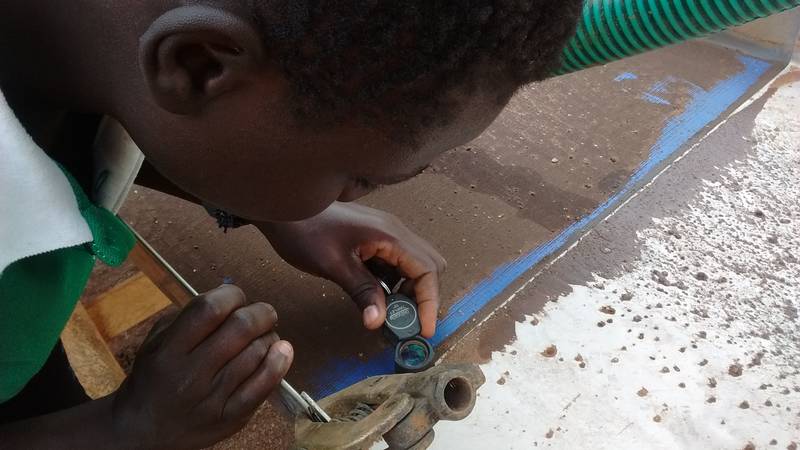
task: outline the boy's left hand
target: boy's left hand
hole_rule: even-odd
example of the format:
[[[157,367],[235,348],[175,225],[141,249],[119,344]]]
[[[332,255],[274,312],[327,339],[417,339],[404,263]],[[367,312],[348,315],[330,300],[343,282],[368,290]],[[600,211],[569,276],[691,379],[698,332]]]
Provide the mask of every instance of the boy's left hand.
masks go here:
[[[430,337],[434,335],[440,299],[439,294],[439,275],[446,269],[446,261],[431,245],[404,226],[396,217],[384,212],[353,203],[341,203],[337,202],[320,214],[307,220],[296,222],[256,224],[282,258],[300,270],[331,280],[341,286],[351,297],[362,311],[364,325],[369,329],[378,329],[384,322],[386,310],[384,293],[377,281],[364,264],[369,259],[378,258],[397,268],[412,287],[418,304],[423,336]]]

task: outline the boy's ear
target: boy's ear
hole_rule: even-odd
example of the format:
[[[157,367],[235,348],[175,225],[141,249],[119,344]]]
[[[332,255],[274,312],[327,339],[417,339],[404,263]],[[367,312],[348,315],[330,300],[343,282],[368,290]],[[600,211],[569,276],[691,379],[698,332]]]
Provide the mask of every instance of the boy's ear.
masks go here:
[[[141,37],[139,45],[139,58],[146,82],[157,103],[164,109],[177,114],[191,114],[199,112],[207,103],[234,89],[254,76],[264,61],[264,45],[258,32],[250,23],[235,14],[210,6],[186,6],[173,9],[158,17]]]

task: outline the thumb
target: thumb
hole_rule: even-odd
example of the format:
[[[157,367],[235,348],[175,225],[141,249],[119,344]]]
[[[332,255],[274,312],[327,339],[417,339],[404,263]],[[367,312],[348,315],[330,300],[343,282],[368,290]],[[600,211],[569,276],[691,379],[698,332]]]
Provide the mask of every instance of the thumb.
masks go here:
[[[361,310],[363,323],[366,328],[372,330],[380,328],[385,320],[386,310],[385,294],[378,281],[360,259],[353,259],[339,269],[340,275],[332,280],[342,287]]]
[[[149,349],[156,344],[164,331],[173,323],[179,312],[180,311],[173,311],[166,314],[157,320],[148,333],[140,347],[143,350]]]

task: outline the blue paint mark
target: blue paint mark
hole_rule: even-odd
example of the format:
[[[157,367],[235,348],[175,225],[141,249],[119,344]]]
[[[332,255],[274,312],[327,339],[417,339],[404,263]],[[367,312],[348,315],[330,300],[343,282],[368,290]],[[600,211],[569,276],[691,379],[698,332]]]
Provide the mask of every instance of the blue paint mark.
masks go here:
[[[712,121],[724,112],[738,99],[771,67],[770,63],[747,56],[738,56],[739,61],[745,66],[742,71],[719,83],[710,90],[706,91],[698,87],[690,90],[692,99],[681,114],[670,119],[666,124],[658,141],[652,146],[649,158],[641,163],[624,186],[591,213],[568,227],[555,238],[516,260],[498,267],[489,277],[481,281],[452,307],[447,315],[439,322],[437,333],[431,341],[434,346],[438,345],[457,330],[498,295],[538,263],[561,248],[592,222],[601,217],[611,208],[619,203],[648,175]],[[392,349],[387,349],[365,362],[353,357],[339,360],[318,371],[326,379],[320,379],[314,393],[317,398],[329,395],[370,376],[390,373],[394,370]]]
[[[640,98],[651,103],[661,105],[670,105],[672,103],[657,94],[664,94],[668,92],[668,87],[677,81],[677,77],[669,76],[655,83],[646,93],[642,94]]]
[[[678,81],[677,77],[669,76],[664,79],[659,81],[652,85],[648,91],[650,93],[656,94],[660,94],[667,93],[669,86],[674,83]]]
[[[680,80],[672,76],[669,76],[664,79],[657,82],[650,87],[647,92],[641,95],[640,98],[651,103],[661,105],[671,105],[671,102],[662,97],[661,94],[667,94],[671,85],[680,83],[689,86],[688,90],[693,97],[695,96],[697,92],[704,91],[701,87],[694,83],[687,80]]]
[[[627,80],[635,80],[639,78],[636,74],[629,72],[624,72],[620,74],[614,79],[615,82],[619,82]]]
[[[640,98],[651,103],[661,105],[670,105],[672,104],[668,101],[660,97],[655,95],[648,92],[643,94]]]

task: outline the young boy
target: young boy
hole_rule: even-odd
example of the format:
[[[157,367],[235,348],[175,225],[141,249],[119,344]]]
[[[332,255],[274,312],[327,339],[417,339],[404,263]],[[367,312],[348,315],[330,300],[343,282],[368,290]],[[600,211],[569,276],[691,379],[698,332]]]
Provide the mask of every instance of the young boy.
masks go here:
[[[131,244],[129,235],[111,214],[91,202],[114,209],[142,162],[130,153],[117,158],[96,134],[101,115],[116,118],[147,158],[136,182],[199,202],[258,226],[283,258],[300,269],[340,284],[360,307],[366,328],[379,328],[385,315],[384,297],[363,261],[376,257],[397,268],[412,283],[426,337],[434,334],[438,304],[438,278],[446,263],[432,247],[388,214],[350,203],[381,185],[396,183],[417,175],[436,155],[471,140],[490,124],[519,86],[546,76],[558,63],[558,57],[577,20],[582,0],[327,1],[319,0],[157,0],[77,1],[11,0],[0,7],[0,283],[0,448],[85,447],[196,448],[214,444],[242,427],[288,369],[292,359],[292,347],[274,333],[275,311],[265,303],[248,303],[238,287],[224,286],[199,296],[175,318],[157,323],[142,348],[131,375],[115,394],[88,403],[73,378],[57,340],[96,257],[113,264],[123,259]],[[118,185],[109,204],[106,186]],[[114,134],[114,123],[108,122],[105,135]],[[117,141],[128,138],[117,130]]]

